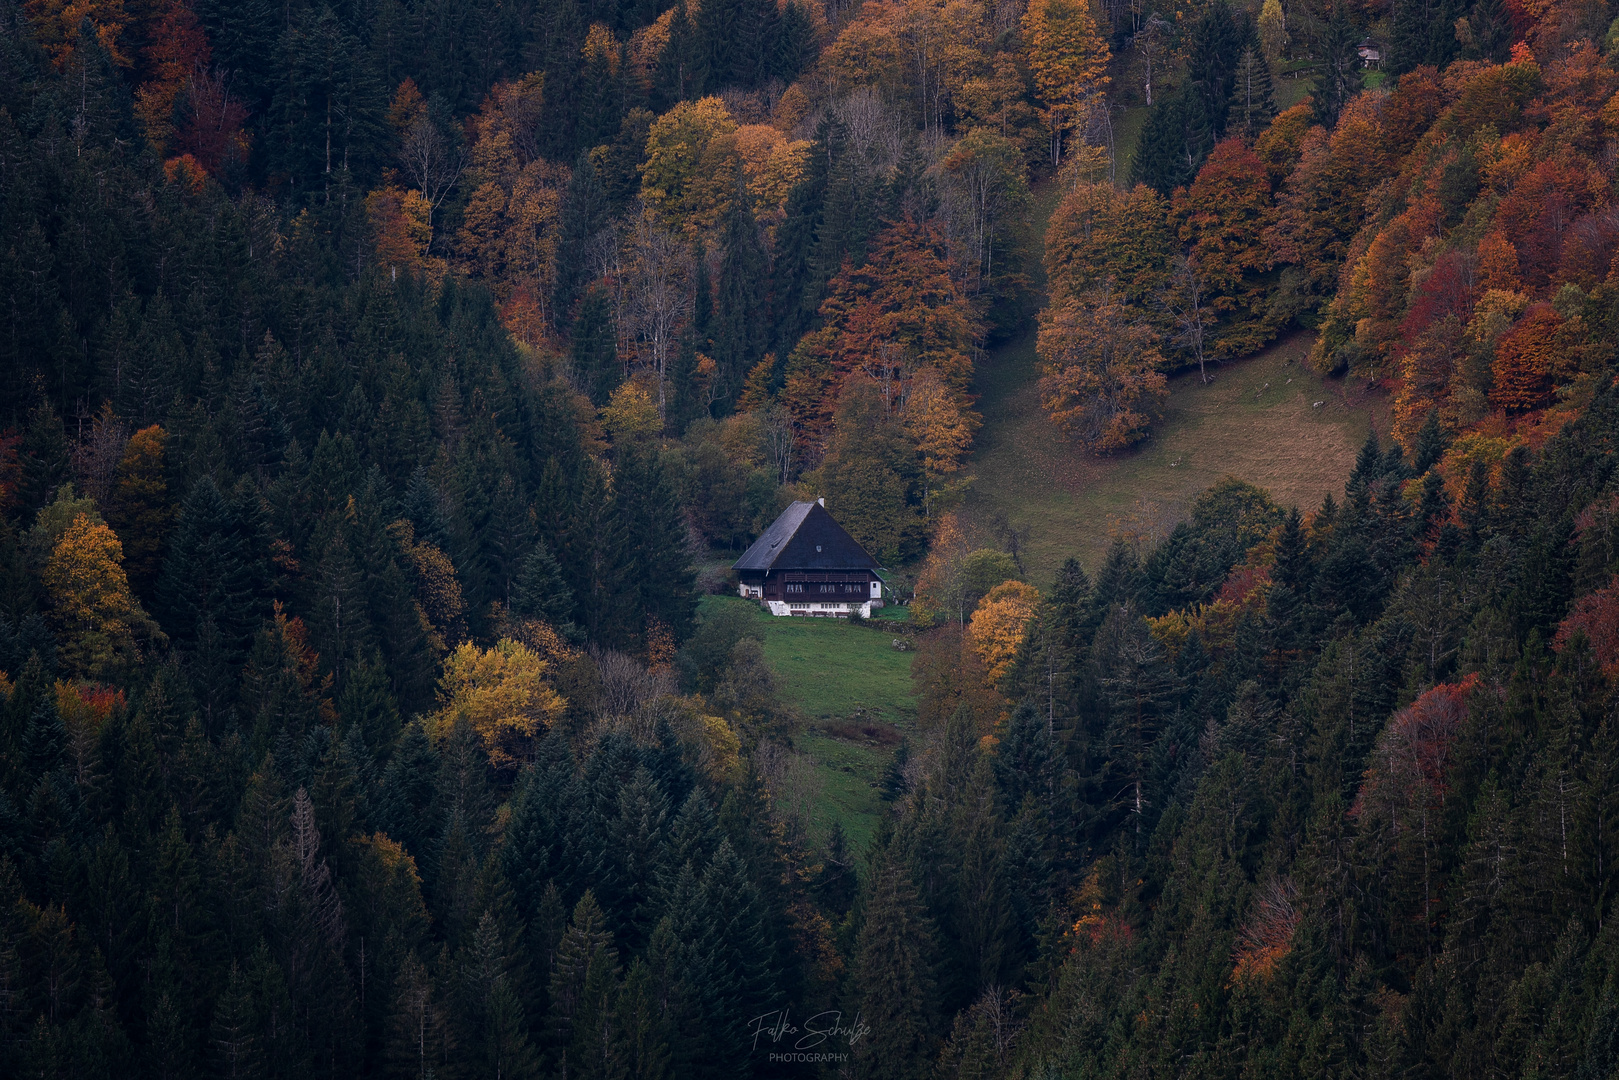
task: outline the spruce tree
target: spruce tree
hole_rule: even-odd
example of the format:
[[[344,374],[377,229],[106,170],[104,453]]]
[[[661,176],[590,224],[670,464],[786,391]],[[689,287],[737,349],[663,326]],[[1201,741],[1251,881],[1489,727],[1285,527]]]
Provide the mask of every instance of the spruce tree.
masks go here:
[[[592,891],[587,889],[575,907],[567,931],[559,943],[550,976],[551,1021],[560,1045],[566,1048],[566,1062],[576,1070],[590,1057],[591,1022],[602,1015],[605,1004],[601,999],[609,979],[617,973],[617,953],[605,917]]]
[[[741,21],[735,28],[737,47],[735,58],[735,78],[738,84],[749,89],[765,86],[775,74],[779,65],[783,18],[775,0],[743,0],[740,9]]]
[[[823,910],[834,923],[845,917],[855,901],[858,884],[853,853],[849,850],[847,838],[841,822],[835,819],[830,827],[821,860],[821,869],[811,888]]]
[[[587,150],[577,158],[564,198],[557,249],[557,261],[553,307],[560,327],[567,328],[573,322],[575,305],[589,276],[586,261],[589,243],[606,223],[607,194],[601,183],[591,154]],[[616,119],[610,135],[618,134],[619,123]]]
[[[268,576],[251,524],[245,522],[211,479],[206,476],[195,485],[183,504],[158,584],[156,612],[170,638],[183,647],[197,643],[204,622],[209,622],[219,632],[228,663],[239,668],[267,607],[262,598]]]
[[[717,820],[707,796],[700,790],[693,790],[682,806],[670,830],[664,870],[665,885],[663,890],[666,896],[673,887],[673,879],[688,862],[698,874],[705,868],[718,846],[721,836]]]
[[[841,150],[846,134],[835,118],[829,116],[820,122],[803,177],[789,190],[782,223],[776,227],[771,282],[774,322],[772,337],[774,350],[778,358],[788,356],[801,336],[809,330],[819,306],[825,279],[817,276],[814,258],[824,213],[830,162]]]
[[[1468,21],[1472,36],[1472,44],[1468,51],[1472,56],[1496,63],[1503,63],[1508,59],[1513,36],[1510,12],[1506,0],[1478,0],[1473,6]]]
[[[669,630],[678,642],[689,635],[696,608],[696,575],[688,549],[684,519],[656,446],[632,444],[621,452],[614,478],[612,513],[623,538],[614,555],[618,575],[629,601],[608,633],[607,640],[624,643],[641,642],[655,620]]]
[[[1027,794],[1049,799],[1055,796],[1059,762],[1052,732],[1046,716],[1041,714],[1032,701],[1026,701],[1014,709],[996,749],[994,764],[998,788],[1007,816],[1015,815]]]
[[[624,377],[617,353],[616,334],[613,324],[611,298],[604,289],[594,283],[584,289],[577,316],[572,322],[570,353],[575,379],[597,406],[605,405]]]
[[[1204,97],[1190,89],[1182,88],[1174,92],[1160,95],[1153,104],[1139,138],[1132,167],[1133,181],[1153,188],[1166,196],[1176,188],[1190,183],[1213,145]]]
[[[439,773],[439,760],[420,722],[414,720],[405,728],[382,776],[376,812],[379,825],[421,863],[429,856],[432,842],[439,834],[437,777]]]
[[[1438,408],[1430,410],[1418,434],[1412,466],[1415,475],[1423,475],[1439,463],[1448,447],[1448,438],[1438,419]]]
[[[721,242],[721,262],[715,298],[715,317],[711,332],[717,396],[726,409],[733,408],[747,374],[763,355],[766,348],[769,316],[766,296],[768,260],[739,169],[736,188]]]
[[[937,1044],[937,1021],[934,970],[936,950],[933,931],[902,859],[892,850],[880,856],[855,949],[851,990],[853,1011],[858,1021],[883,1037],[863,1039],[854,1046],[863,1074],[882,1080],[901,1080],[926,1076]]]
[[[512,591],[511,610],[515,616],[539,619],[549,624],[565,637],[571,637],[578,633],[572,621],[574,606],[573,594],[563,577],[562,569],[543,541],[537,540],[523,561]]]
[[[49,403],[44,402],[31,411],[19,450],[21,481],[17,486],[17,497],[25,513],[38,510],[53,499],[58,488],[71,477],[69,446],[61,421]]]
[[[233,960],[224,992],[214,1003],[209,1041],[219,1075],[234,1080],[256,1080],[263,1075],[263,1064],[254,1030],[253,1004],[246,979],[238,964]]]
[[[780,27],[772,57],[772,76],[786,85],[791,85],[803,70],[815,60],[815,33],[813,20],[802,0],[790,0],[781,10]]]
[[[728,87],[741,82],[741,47],[740,33],[747,21],[749,0],[709,0],[699,7],[694,30],[693,93],[713,95]]]
[[[1235,89],[1237,71],[1244,48],[1255,43],[1252,26],[1245,13],[1233,10],[1226,0],[1215,0],[1192,25],[1188,34],[1188,75],[1195,93],[1202,103],[1202,112],[1216,139],[1224,134],[1227,116]]]
[[[385,761],[392,752],[402,726],[400,715],[378,655],[373,653],[371,657],[352,665],[337,701],[339,724],[343,730],[360,739],[375,755],[378,762]]]
[[[1257,41],[1257,33],[1253,32],[1239,55],[1233,74],[1234,83],[1229,112],[1226,121],[1226,133],[1251,142],[1266,128],[1277,112],[1273,97],[1271,68]]]
[[[1398,75],[1424,64],[1442,68],[1455,58],[1460,49],[1455,25],[1464,7],[1460,0],[1397,0],[1392,6],[1392,28],[1386,57],[1382,66],[1392,74]]]
[[[1335,125],[1341,112],[1360,90],[1362,82],[1362,62],[1358,52],[1362,33],[1346,4],[1339,0],[1334,0],[1326,19],[1321,21],[1318,33],[1317,50],[1319,56],[1312,98],[1317,122],[1329,128]]]
[[[658,998],[656,983],[651,969],[645,960],[638,957],[630,965],[615,1003],[612,1024],[614,1040],[608,1059],[627,1076],[655,1080],[668,1076],[671,1058],[669,1022]]]
[[[649,770],[642,765],[618,791],[617,815],[607,824],[606,837],[617,886],[617,910],[612,913],[619,930],[616,936],[628,951],[637,951],[644,946],[661,912],[659,901],[659,883],[665,876],[665,858],[670,815],[664,794]]]

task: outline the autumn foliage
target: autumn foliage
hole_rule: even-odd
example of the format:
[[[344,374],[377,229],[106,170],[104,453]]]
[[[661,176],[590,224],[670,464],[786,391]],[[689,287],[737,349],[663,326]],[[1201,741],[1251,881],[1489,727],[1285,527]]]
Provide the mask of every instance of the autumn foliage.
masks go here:
[[[968,637],[983,663],[990,682],[999,682],[1010,670],[1029,622],[1036,614],[1040,594],[1036,588],[1021,581],[1011,580],[995,586],[982,598],[973,614],[968,629]]]
[[[546,680],[548,665],[528,646],[505,638],[487,650],[470,643],[461,644],[446,657],[439,685],[441,709],[434,719],[433,732],[445,738],[456,723],[464,720],[477,732],[496,767],[513,767],[526,758],[531,741],[554,723],[567,703]]]

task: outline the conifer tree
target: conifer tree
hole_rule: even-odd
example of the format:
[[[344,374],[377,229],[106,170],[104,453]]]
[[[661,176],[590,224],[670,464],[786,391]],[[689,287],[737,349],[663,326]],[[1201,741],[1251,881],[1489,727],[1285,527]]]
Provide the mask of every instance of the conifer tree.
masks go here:
[[[688,550],[684,524],[668,475],[655,447],[632,444],[621,453],[614,479],[612,514],[622,534],[621,546],[614,553],[616,571],[624,585],[628,605],[608,632],[616,642],[640,642],[653,619],[661,623],[681,641],[689,634],[696,608],[695,573]]]
[[[613,327],[611,301],[606,292],[594,283],[584,289],[578,312],[571,326],[571,358],[575,376],[584,390],[596,405],[605,405],[623,378],[616,345],[616,333]]]
[[[814,256],[823,220],[831,159],[839,152],[845,134],[835,119],[829,116],[819,123],[805,173],[789,191],[783,220],[776,229],[771,267],[772,312],[774,319],[772,342],[777,357],[786,357],[809,328],[820,305],[825,279],[817,276]]]
[[[52,500],[58,488],[71,477],[68,442],[57,414],[47,401],[31,410],[20,448],[21,476],[17,488],[17,500],[25,512],[37,510]]]
[[[1142,131],[1132,166],[1132,179],[1165,195],[1191,182],[1215,142],[1204,95],[1183,88],[1172,93],[1162,94],[1155,100]]]
[[[157,588],[157,616],[174,643],[183,647],[199,643],[204,623],[210,623],[219,635],[228,664],[241,665],[265,611],[264,591],[267,576],[256,530],[221,493],[212,480],[206,477],[196,483],[182,507]]]
[[[551,1018],[571,1072],[587,1066],[586,1062],[599,1059],[598,1024],[604,1024],[610,1016],[611,998],[618,962],[611,932],[607,929],[605,917],[591,890],[587,889],[575,907],[567,932],[560,941],[550,977]]]
[[[1316,82],[1312,95],[1317,122],[1329,127],[1333,126],[1348,103],[1360,91],[1362,65],[1358,52],[1361,34],[1347,6],[1340,2],[1333,2],[1325,19],[1320,21],[1317,46],[1319,54]]]
[[[629,951],[637,951],[647,940],[661,912],[658,900],[658,883],[665,876],[664,862],[669,815],[666,799],[651,772],[641,765],[619,790],[617,813],[608,824],[606,836],[613,854],[612,876],[615,880],[616,922],[620,929],[616,936]]]
[[[430,844],[439,834],[439,799],[437,789],[439,760],[419,720],[406,726],[382,776],[376,810],[379,825],[422,863],[430,853]]]
[[[739,170],[737,193],[732,199],[721,244],[721,262],[715,298],[715,318],[711,333],[717,397],[732,406],[739,395],[746,375],[760,359],[766,347],[769,311],[764,299],[767,282],[767,258]]]
[[[1256,31],[1239,54],[1233,72],[1233,90],[1225,126],[1226,133],[1253,142],[1275,116],[1277,111],[1274,101],[1270,65],[1258,45]]]
[[[885,1037],[862,1040],[855,1049],[865,1074],[885,1080],[925,1076],[937,1041],[934,967],[936,951],[932,929],[904,863],[894,851],[880,855],[855,948],[851,1006],[858,1021]]]
[[[574,598],[564,579],[561,568],[543,541],[538,540],[523,561],[513,588],[511,610],[516,616],[542,619],[565,636],[571,636],[575,631],[573,622]]]

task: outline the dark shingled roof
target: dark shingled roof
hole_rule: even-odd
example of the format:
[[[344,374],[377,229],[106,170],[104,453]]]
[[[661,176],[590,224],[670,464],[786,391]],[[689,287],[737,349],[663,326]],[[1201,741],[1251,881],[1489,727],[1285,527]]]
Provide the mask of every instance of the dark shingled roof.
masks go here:
[[[856,540],[845,531],[818,502],[795,502],[778,517],[732,567],[739,571],[876,569],[878,565]]]

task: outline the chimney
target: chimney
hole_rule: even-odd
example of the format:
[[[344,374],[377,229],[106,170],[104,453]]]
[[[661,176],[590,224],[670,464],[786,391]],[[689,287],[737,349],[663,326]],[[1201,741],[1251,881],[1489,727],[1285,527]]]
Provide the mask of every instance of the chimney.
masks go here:
[[[816,501],[818,505],[824,508],[824,497],[818,497]]]

